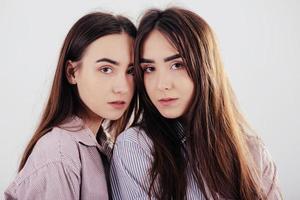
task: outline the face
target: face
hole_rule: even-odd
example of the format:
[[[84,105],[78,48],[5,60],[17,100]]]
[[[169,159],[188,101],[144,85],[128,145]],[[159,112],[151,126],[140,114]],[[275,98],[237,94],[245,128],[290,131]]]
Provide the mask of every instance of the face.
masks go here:
[[[183,60],[180,56],[179,53],[164,36],[158,31],[154,29],[149,35],[144,42],[141,63],[141,67],[144,72],[144,82],[147,93],[152,102],[161,114],[163,116],[167,118],[178,118],[185,114],[193,95],[194,85],[187,72],[186,66],[184,65]]]
[[[133,39],[125,33],[120,34],[112,34],[100,38],[91,43],[86,49],[81,60],[77,62],[68,64],[68,68],[75,69],[74,73],[68,76],[69,82],[77,85],[80,98],[85,105],[91,112],[93,114],[103,119],[115,120],[120,118],[130,103],[133,95],[134,89],[132,72],[133,70],[132,66],[133,58]]]

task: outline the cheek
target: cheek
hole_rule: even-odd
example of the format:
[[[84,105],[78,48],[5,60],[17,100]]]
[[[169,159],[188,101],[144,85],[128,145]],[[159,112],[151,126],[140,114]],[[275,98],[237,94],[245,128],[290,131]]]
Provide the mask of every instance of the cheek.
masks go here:
[[[128,78],[127,82],[128,86],[128,94],[127,92],[128,99],[132,99],[134,92],[135,88],[134,87],[134,82],[133,77],[129,77],[131,78]]]
[[[89,76],[84,79],[83,78],[79,84],[79,87],[80,85],[81,89],[87,91],[85,92],[90,92],[92,96],[96,95],[97,93],[101,93],[106,87],[104,86],[108,84],[108,83],[104,81],[99,80],[101,79],[96,79],[95,77]]]
[[[128,80],[129,91],[133,93],[134,89],[134,80],[132,75]]]
[[[145,76],[144,77],[144,83],[146,90],[147,93],[150,98],[152,98],[152,96],[154,92],[154,86],[155,88],[154,83],[155,83],[153,79],[154,78],[148,75],[147,75]]]
[[[185,74],[181,74],[181,76],[178,80],[177,83],[180,88],[181,88],[182,94],[183,94],[185,99],[186,99],[187,103],[189,103],[193,97],[194,93],[194,84],[192,80],[188,75],[186,72]]]
[[[92,73],[94,72],[92,71],[85,66],[81,66],[81,68],[79,68],[79,69],[76,73],[76,80],[78,84],[79,85],[84,88],[85,87],[89,87],[93,83],[95,79],[96,73]]]
[[[188,79],[190,80],[185,83],[185,88],[186,94],[185,92],[186,100],[186,104],[189,106],[193,98],[194,94],[194,82],[193,84],[192,80]]]
[[[107,80],[101,77],[99,73],[100,72],[89,70],[91,71],[86,70],[82,70],[79,75],[78,78],[77,84],[80,95],[83,101],[89,101],[85,103],[92,102],[94,105],[94,102],[101,101],[107,92],[108,87],[111,83]]]

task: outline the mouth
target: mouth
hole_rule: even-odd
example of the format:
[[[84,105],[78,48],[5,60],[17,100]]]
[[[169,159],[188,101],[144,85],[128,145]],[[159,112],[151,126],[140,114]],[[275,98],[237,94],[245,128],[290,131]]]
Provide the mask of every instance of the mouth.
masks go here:
[[[160,104],[164,106],[168,106],[174,103],[179,99],[177,98],[162,98],[158,100]]]
[[[107,103],[113,107],[113,108],[117,109],[121,109],[125,107],[126,106],[126,102],[124,101],[120,101],[122,100],[118,101],[120,100],[116,101],[112,101]]]

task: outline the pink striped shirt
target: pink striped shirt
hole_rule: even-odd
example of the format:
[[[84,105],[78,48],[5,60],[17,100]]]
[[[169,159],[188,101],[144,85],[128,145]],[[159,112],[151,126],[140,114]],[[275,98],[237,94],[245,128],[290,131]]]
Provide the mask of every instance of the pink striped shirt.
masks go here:
[[[73,117],[70,121],[59,127],[54,128],[40,139],[35,146],[24,167],[17,176],[5,192],[5,199],[10,200],[14,199],[33,200],[74,200],[78,199],[85,200],[102,199],[104,200],[109,198],[104,168],[100,153],[104,149],[98,143],[94,134],[87,128],[85,128],[81,119],[77,117]]]

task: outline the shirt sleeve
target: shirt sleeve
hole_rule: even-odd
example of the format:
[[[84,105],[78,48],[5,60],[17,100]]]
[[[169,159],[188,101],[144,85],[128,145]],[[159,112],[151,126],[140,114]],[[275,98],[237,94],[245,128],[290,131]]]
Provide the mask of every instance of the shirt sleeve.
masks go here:
[[[4,193],[5,200],[16,200],[20,199],[25,200],[73,200],[79,199],[80,191],[80,177],[71,166],[69,166],[60,161],[56,161],[47,164],[29,174],[23,175],[22,171]]]
[[[131,141],[124,141],[120,142],[117,142],[114,148],[113,153],[110,172],[111,182],[113,194],[113,199],[120,200],[131,200],[129,199],[144,200],[148,199],[149,178],[149,171],[151,167],[151,154],[150,150],[143,148],[139,143]]]

